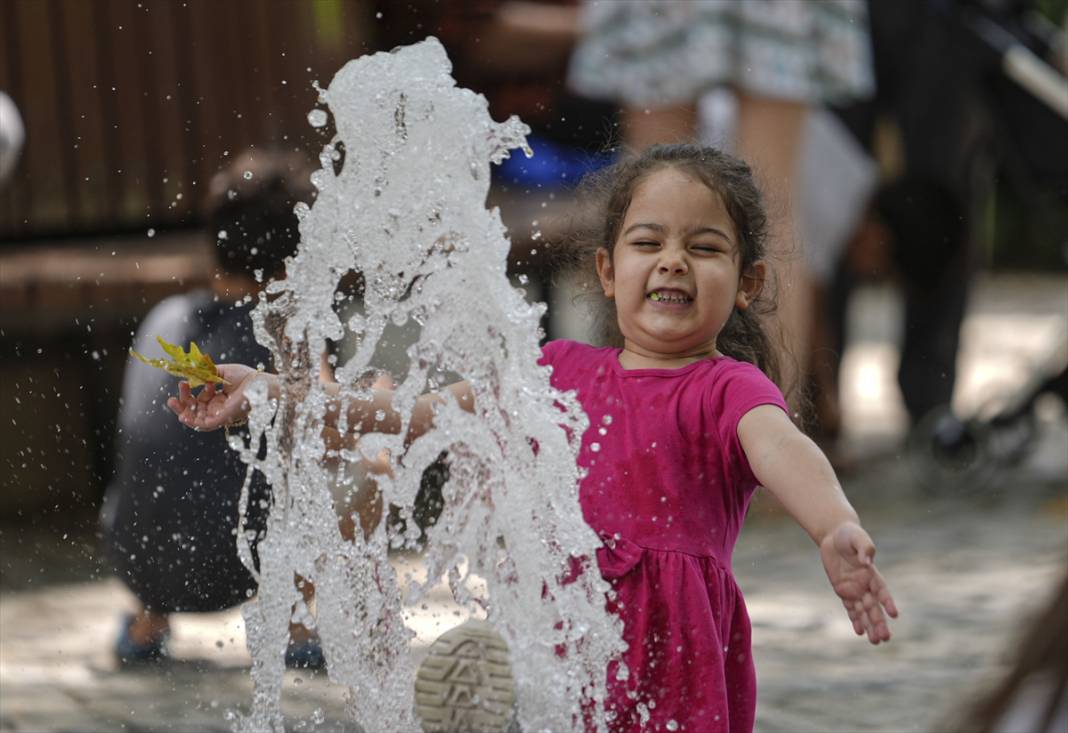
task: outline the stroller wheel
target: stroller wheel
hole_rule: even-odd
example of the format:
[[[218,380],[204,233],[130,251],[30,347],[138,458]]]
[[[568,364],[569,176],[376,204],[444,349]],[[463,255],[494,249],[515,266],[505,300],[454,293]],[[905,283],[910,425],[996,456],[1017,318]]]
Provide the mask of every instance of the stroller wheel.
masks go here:
[[[1028,409],[1009,414],[999,416],[989,422],[988,437],[989,451],[999,464],[1006,467],[1018,466],[1030,455],[1036,445],[1039,428],[1034,410]]]
[[[977,421],[960,421],[948,407],[940,407],[927,414],[914,428],[908,439],[908,455],[914,475],[924,489],[930,493],[939,495],[976,493],[986,488],[993,478],[998,464],[990,450],[989,432],[986,425]]]

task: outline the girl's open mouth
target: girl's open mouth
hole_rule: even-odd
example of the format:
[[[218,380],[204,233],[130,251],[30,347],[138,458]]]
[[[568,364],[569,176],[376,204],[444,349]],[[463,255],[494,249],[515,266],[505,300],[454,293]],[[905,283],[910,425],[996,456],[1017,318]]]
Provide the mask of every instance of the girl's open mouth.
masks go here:
[[[684,305],[692,302],[693,298],[681,291],[672,289],[658,289],[649,293],[646,297],[653,302],[674,305]]]

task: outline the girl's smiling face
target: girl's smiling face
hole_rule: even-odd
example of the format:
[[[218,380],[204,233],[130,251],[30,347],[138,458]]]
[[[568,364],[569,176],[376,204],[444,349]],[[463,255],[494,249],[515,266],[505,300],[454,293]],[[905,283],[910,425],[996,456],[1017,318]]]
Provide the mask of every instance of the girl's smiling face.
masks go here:
[[[620,362],[627,368],[675,367],[717,354],[715,339],[735,308],[745,309],[758,293],[763,279],[763,263],[755,263],[742,278],[736,228],[719,195],[690,174],[674,167],[664,167],[648,175],[636,186],[611,254],[606,248],[597,252],[597,271],[606,296],[616,301],[618,324],[625,340]]]

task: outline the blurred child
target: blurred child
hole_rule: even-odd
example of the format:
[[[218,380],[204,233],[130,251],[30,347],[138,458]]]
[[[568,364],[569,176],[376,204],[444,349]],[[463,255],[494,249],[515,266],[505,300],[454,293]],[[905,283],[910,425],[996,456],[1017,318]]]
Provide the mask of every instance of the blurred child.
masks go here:
[[[121,664],[166,656],[171,612],[216,612],[247,600],[256,590],[254,579],[238,558],[236,540],[239,494],[247,471],[237,454],[215,436],[192,435],[156,418],[172,380],[167,374],[132,363],[125,376],[119,423],[118,469],[106,492],[102,516],[108,554],[116,574],[137,598],[138,610],[122,620],[114,653]],[[172,296],[155,305],[142,322],[135,338],[134,349],[145,354],[158,354],[157,335],[184,348],[190,340],[220,358],[270,366],[270,353],[255,342],[249,312],[262,283],[284,273],[284,258],[294,253],[299,238],[293,204],[311,199],[310,166],[301,155],[261,152],[243,154],[211,181],[208,203],[208,235],[215,243],[216,270],[210,287]],[[270,488],[258,473],[251,480],[247,531],[262,532]],[[321,653],[305,632],[296,631],[303,643],[290,648],[287,661],[321,665]]]

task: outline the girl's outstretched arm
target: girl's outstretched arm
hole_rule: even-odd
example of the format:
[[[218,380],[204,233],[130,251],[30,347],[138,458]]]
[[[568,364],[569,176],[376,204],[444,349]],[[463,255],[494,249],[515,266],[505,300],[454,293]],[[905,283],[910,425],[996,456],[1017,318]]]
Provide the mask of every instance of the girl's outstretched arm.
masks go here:
[[[167,404],[182,423],[194,429],[207,431],[244,423],[251,407],[245,395],[251,384],[258,380],[266,381],[270,398],[276,398],[281,394],[278,376],[239,364],[221,364],[216,367],[228,383],[220,390],[210,383],[194,395],[187,382],[180,382],[178,395],[168,399]],[[341,386],[335,383],[325,383],[322,388],[334,399],[328,403],[324,420],[326,428],[336,429],[341,409],[346,409],[349,431],[360,434],[374,432],[399,433],[403,425],[403,418],[392,407],[393,389],[372,389],[373,398],[366,400],[340,398]],[[445,401],[439,393],[424,394],[418,399],[409,421],[406,441],[410,442],[432,428],[435,407]],[[462,408],[470,412],[474,411],[473,393],[468,382],[459,382],[446,388]]]
[[[874,644],[889,640],[891,636],[886,616],[897,617],[898,610],[884,580],[874,565],[875,546],[867,532],[861,527],[856,513],[846,498],[828,461],[818,447],[794,425],[780,408],[764,404],[748,412],[739,422],[738,435],[754,474],[763,486],[772,492],[817,544],[826,571],[833,588],[842,601],[857,634],[864,635]]]

